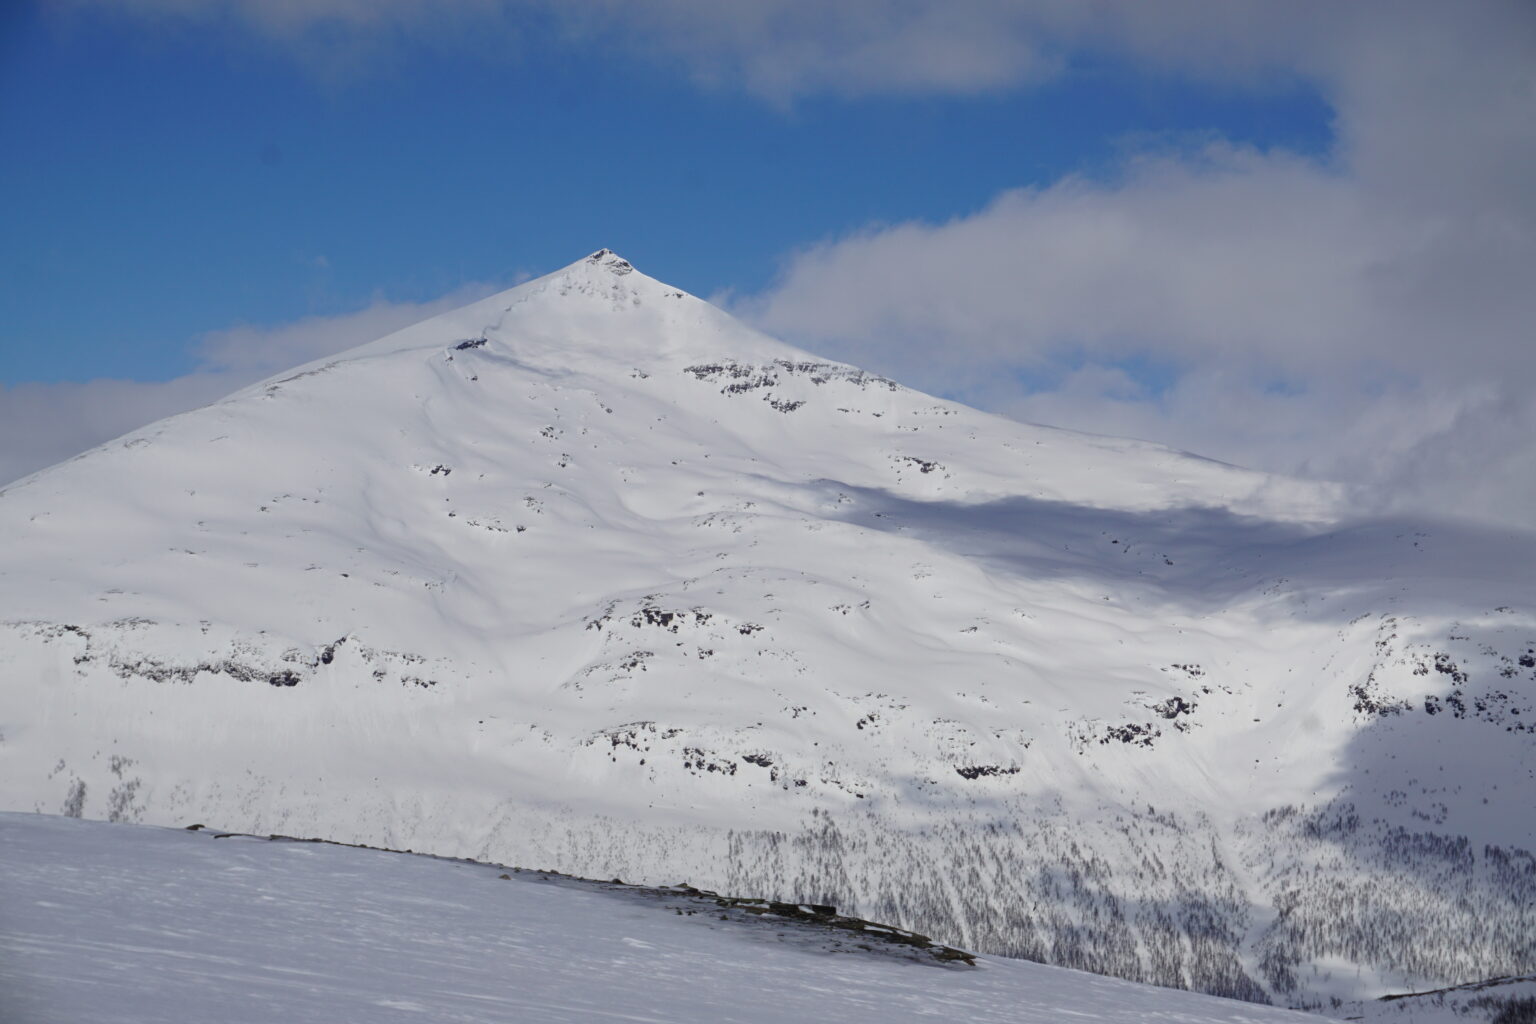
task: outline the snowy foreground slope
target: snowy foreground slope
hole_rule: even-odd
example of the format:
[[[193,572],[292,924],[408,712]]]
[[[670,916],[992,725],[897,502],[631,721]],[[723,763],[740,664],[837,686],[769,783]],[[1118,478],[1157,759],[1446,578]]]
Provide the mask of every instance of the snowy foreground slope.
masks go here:
[[[1282,1024],[1316,1019],[1302,1014],[1124,982],[1015,960],[980,958],[975,966],[937,966],[848,945],[834,952],[827,929],[728,911],[689,898],[646,898],[621,888],[504,872],[503,868],[372,851],[0,813],[0,907],[0,1018],[13,1024],[162,1024],[167,1021],[282,1022],[329,1024],[438,1021],[534,1024],[596,1021],[885,1024],[916,1020],[1023,1024],[1164,1021],[1174,1024]]]
[[[655,883],[673,882],[842,907],[971,948],[1259,1001],[1306,1006],[1536,972],[1536,534],[1400,521],[1342,521],[1329,491],[1142,444],[1073,434],[991,417],[784,346],[603,251],[557,273],[135,433],[0,491],[0,809],[305,835]]]

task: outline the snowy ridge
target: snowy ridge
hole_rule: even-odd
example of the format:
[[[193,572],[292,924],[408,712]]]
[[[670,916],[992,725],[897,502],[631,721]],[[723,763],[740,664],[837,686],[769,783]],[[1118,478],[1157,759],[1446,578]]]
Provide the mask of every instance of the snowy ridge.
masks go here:
[[[658,883],[685,877],[703,887],[842,907],[959,945],[1243,998],[1312,1005],[1536,970],[1536,827],[1527,796],[1536,739],[1536,541],[1528,534],[1409,522],[1342,522],[1328,489],[1249,472],[1142,443],[1078,435],[991,417],[775,342],[603,251],[549,276],[129,435],[0,493],[0,671],[0,807],[172,825],[199,821]]]

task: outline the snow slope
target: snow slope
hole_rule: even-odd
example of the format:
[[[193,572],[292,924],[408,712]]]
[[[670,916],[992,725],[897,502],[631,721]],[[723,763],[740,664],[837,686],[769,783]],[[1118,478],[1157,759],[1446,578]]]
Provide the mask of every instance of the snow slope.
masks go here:
[[[1281,1024],[1317,1019],[1300,1014],[1145,986],[1017,961],[983,957],[975,967],[933,967],[855,947],[833,953],[822,929],[699,909],[700,901],[645,898],[618,888],[504,872],[500,867],[329,846],[276,842],[0,813],[0,904],[7,908],[0,940],[0,1017],[12,1024],[163,1024],[166,1020],[337,1024],[430,1021],[570,1024],[575,1021],[757,1023],[816,1020],[877,1024],[923,1020],[987,1023],[1159,1021],[1182,1024]]]
[[[973,948],[1243,998],[1312,1005],[1536,971],[1536,819],[1530,798],[1536,721],[1536,537],[1425,522],[1342,521],[1332,493],[1146,444],[1073,434],[992,417],[780,344],[603,251],[562,271],[135,433],[0,491],[0,807],[164,824],[201,821],[660,883],[684,876],[704,887],[843,906]]]

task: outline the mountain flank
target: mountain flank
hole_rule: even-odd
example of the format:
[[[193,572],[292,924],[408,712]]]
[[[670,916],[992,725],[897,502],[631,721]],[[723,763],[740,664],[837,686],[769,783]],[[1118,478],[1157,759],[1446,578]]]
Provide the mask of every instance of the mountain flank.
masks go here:
[[[1536,535],[1449,523],[1350,518],[1330,487],[1258,474],[1146,443],[1084,435],[994,417],[788,346],[601,250],[563,270],[135,432],[0,492],[0,808],[159,824],[216,821],[238,831],[305,835],[660,885],[677,881],[797,905],[832,905],[951,945],[1237,998],[1328,1010],[1362,998],[1536,972],[1536,757]]]

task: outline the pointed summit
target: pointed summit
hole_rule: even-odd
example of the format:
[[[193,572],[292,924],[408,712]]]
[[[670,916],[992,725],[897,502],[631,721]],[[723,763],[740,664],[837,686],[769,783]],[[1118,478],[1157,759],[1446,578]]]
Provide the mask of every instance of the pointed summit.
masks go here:
[[[651,278],[611,249],[603,248],[558,269],[475,302],[408,327],[380,339],[282,374],[281,378],[360,358],[371,358],[409,350],[435,351],[467,341],[483,342],[490,351],[512,354],[523,363],[562,373],[597,360],[631,367],[641,360],[672,359],[749,362],[812,359],[809,354],[764,335],[720,309],[673,285]]]
[[[751,362],[811,359],[810,355],[760,333],[721,310],[673,285],[649,277],[611,249],[602,248],[557,270],[461,308],[420,323],[327,361],[416,349],[430,350],[467,340],[482,340],[493,350],[551,371],[567,371],[599,360],[631,367],[641,360],[668,359]]]
[[[634,271],[633,265],[610,249],[602,248],[591,254],[584,262],[599,265],[620,276],[628,274]]]

